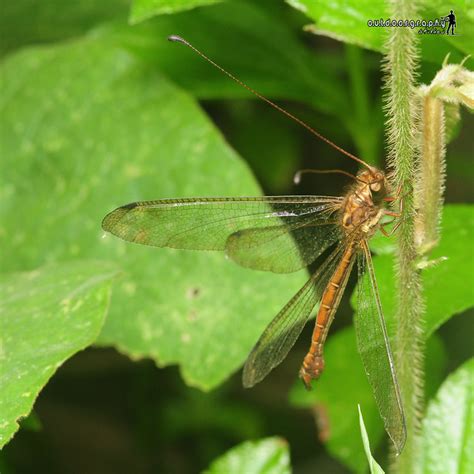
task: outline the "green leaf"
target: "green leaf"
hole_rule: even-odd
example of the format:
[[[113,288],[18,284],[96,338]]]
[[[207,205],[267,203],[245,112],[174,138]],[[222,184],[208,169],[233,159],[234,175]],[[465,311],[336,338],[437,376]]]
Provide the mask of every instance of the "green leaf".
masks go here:
[[[206,390],[214,387],[238,370],[266,325],[306,279],[306,272],[289,275],[261,273],[239,267],[220,254],[157,249],[126,243],[109,235],[104,239],[100,224],[105,214],[119,205],[134,201],[167,197],[227,195],[231,196],[258,195],[260,191],[248,169],[192,99],[160,74],[109,43],[106,37],[77,41],[60,47],[23,51],[3,62],[1,71],[3,82],[1,145],[5,169],[0,178],[2,232],[0,238],[4,271],[32,268],[44,262],[70,258],[98,257],[120,263],[125,275],[118,283],[107,320],[99,339],[101,344],[114,346],[134,358],[152,357],[158,365],[180,364],[185,381]]]
[[[288,474],[291,472],[288,446],[285,440],[275,437],[254,441],[247,441],[232,449],[222,456],[213,462],[205,472],[206,474]]]
[[[94,261],[78,261],[59,265],[47,266],[31,272],[0,275],[0,358],[1,362],[0,383],[0,447],[4,446],[18,429],[18,420],[28,415],[39,392],[62,363],[74,354],[93,343],[96,339],[102,326],[109,303],[112,278],[118,274],[113,265]]]
[[[358,406],[359,418],[361,434],[362,439],[366,456],[369,464],[369,469],[371,474],[384,474],[383,470],[373,457],[371,452],[369,438],[365,427],[362,412],[359,404]]]
[[[474,465],[474,359],[470,359],[447,378],[441,387],[435,399],[430,402],[423,424],[422,434],[423,440],[423,457],[422,472],[427,474],[462,473],[468,474]]]
[[[206,6],[221,2],[223,0],[133,0],[130,19],[131,23],[137,23],[157,15],[166,14],[171,14],[186,10],[190,10],[200,6]]]
[[[335,0],[329,3],[321,0],[286,0],[289,4],[301,11],[316,23],[305,28],[310,32],[366,48],[381,52],[387,36],[387,27],[368,27],[368,20],[395,20],[389,16],[387,3],[381,2],[362,2],[355,0]],[[450,52],[454,53],[452,58],[455,62],[461,60],[465,56],[473,53],[474,35],[474,19],[470,13],[469,0],[455,0],[448,6],[440,0],[433,2],[426,1],[421,5],[419,18],[397,19],[396,20],[433,20],[449,14],[449,9],[453,8],[456,12],[458,20],[459,28],[457,32],[459,36],[450,37],[446,35],[421,35],[422,58],[441,64],[445,56]]]
[[[358,2],[355,0],[346,1],[340,0],[335,0],[331,2],[325,2],[321,0],[287,0],[288,4],[301,11],[307,16],[317,23],[306,28],[313,33],[327,36],[342,41],[378,51],[382,51],[383,41],[384,37],[381,33],[381,29],[367,27],[367,21],[373,19],[386,18],[387,7],[382,3]]]
[[[474,292],[472,288],[472,250],[470,245],[474,240],[474,205],[447,205],[444,207],[441,234],[441,239],[439,244],[430,255],[430,259],[435,262],[440,262],[427,269],[423,274],[424,289],[426,302],[426,332],[427,338],[453,315],[461,313],[474,306]]]
[[[34,0],[17,0],[13,2],[3,2],[0,18],[0,30],[2,34],[0,44],[0,55],[20,47],[35,43],[50,42],[69,38],[80,35],[101,22],[119,17],[125,17],[129,0],[102,0],[94,3],[89,0],[77,0],[70,2],[59,0],[38,1]]]

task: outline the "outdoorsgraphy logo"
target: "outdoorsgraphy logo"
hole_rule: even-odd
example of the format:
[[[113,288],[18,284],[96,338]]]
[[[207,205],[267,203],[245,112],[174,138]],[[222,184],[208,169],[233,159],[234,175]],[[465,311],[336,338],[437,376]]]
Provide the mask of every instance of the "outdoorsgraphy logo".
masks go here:
[[[454,35],[454,29],[456,25],[456,18],[454,13],[453,10],[451,10],[449,15],[445,18],[449,21],[449,23],[446,34],[449,34],[450,27],[451,29],[451,34]]]
[[[382,19],[384,18],[376,19],[370,19],[366,22],[368,27],[408,27],[412,29],[418,28],[418,34],[438,34],[455,35],[455,29],[457,26],[456,17],[454,11],[452,9],[448,15],[433,19],[426,20],[424,19]]]

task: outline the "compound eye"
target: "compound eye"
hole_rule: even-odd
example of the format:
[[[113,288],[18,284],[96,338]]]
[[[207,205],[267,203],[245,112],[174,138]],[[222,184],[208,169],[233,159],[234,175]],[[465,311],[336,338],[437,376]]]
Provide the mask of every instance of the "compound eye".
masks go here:
[[[375,182],[370,184],[370,189],[375,192],[377,192],[381,190],[381,186],[380,182]]]

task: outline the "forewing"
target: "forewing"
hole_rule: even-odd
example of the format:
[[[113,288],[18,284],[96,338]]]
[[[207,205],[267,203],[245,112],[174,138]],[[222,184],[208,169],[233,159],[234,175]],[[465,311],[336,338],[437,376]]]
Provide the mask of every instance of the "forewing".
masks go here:
[[[302,221],[308,220],[309,216],[316,216],[340,205],[340,198],[312,196],[283,196],[277,197],[208,198],[167,199],[132,203],[118,208],[107,215],[102,222],[103,229],[127,241],[158,247],[168,247],[180,249],[207,250],[224,250],[228,237],[238,231],[249,228],[259,228],[275,226],[296,226]]]
[[[262,380],[266,375],[284,359],[300,334],[305,324],[310,317],[316,305],[320,301],[322,294],[337,266],[346,244],[340,244],[298,292],[286,305],[267,327],[254,347],[245,364],[243,374],[243,387],[251,387]]]
[[[239,264],[245,267],[281,273],[287,273],[296,271],[309,265],[329,247],[342,237],[339,224],[334,220],[335,214],[319,213],[314,215],[302,216],[297,223],[259,228],[244,229],[236,232],[229,237],[226,244],[226,253]]]
[[[406,438],[406,432],[405,421],[399,389],[396,376],[394,363],[384,319],[376,282],[375,275],[370,252],[367,242],[362,241],[362,250],[358,256],[358,307],[355,319],[355,327],[357,336],[358,350],[361,356],[369,382],[372,388],[376,402],[386,430],[393,442],[398,453],[402,451]]]

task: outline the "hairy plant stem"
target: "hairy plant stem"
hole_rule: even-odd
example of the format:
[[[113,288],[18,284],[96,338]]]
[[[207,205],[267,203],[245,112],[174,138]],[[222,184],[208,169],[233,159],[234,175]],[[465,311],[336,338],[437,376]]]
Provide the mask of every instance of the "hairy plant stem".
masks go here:
[[[428,92],[422,98],[423,107],[421,128],[422,132],[422,155],[420,171],[420,180],[415,198],[416,202],[416,207],[419,211],[416,220],[415,242],[420,255],[424,255],[436,245],[439,239],[439,228],[441,220],[445,175],[445,123],[444,104],[439,98],[431,96]]]
[[[393,472],[404,474],[415,474],[419,468],[420,442],[419,435],[423,405],[424,372],[423,367],[424,350],[423,319],[424,306],[420,274],[415,262],[418,258],[415,235],[415,209],[414,192],[418,184],[416,178],[418,172],[417,111],[418,103],[415,83],[417,55],[415,32],[408,28],[390,28],[388,42],[385,68],[388,93],[387,96],[389,159],[394,189],[399,189],[403,205],[403,213],[398,233],[398,247],[396,263],[397,283],[397,306],[395,319],[397,323],[395,351],[396,367],[406,419],[407,431],[407,440],[403,451],[394,461],[392,465]],[[411,0],[390,0],[389,5],[390,18],[397,19],[416,18],[416,8]]]

